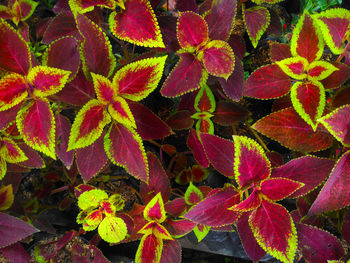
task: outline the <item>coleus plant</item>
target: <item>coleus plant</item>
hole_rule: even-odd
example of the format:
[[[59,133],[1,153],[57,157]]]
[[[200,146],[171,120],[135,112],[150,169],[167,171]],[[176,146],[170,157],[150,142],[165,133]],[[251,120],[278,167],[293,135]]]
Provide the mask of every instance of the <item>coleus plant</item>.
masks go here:
[[[0,5],[0,18],[7,19],[11,19],[15,25],[19,25],[19,22],[27,20],[33,13],[38,5],[38,3],[32,0],[9,0],[7,6],[4,5]]]

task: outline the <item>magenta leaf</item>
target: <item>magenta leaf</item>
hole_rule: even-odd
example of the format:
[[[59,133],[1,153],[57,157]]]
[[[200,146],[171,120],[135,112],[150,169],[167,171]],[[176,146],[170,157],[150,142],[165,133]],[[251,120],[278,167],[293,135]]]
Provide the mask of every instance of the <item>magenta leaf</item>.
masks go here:
[[[234,171],[233,167],[234,161],[234,152],[235,150],[233,142],[213,135],[207,134],[201,134],[200,137],[206,154],[208,159],[215,169],[224,175],[228,177],[234,177]]]
[[[350,205],[350,190],[348,186],[350,182],[350,151],[348,151],[338,160],[333,169],[327,181],[320,192],[309,211],[309,215],[312,215],[321,213],[340,209],[346,206]]]
[[[187,143],[188,147],[192,150],[194,157],[198,163],[199,164],[203,167],[205,167],[205,168],[209,166],[209,161],[206,156],[203,146],[198,137],[198,135],[196,131],[192,129],[191,129],[188,136]]]
[[[177,240],[164,240],[163,243],[163,247],[161,256],[160,263],[180,263],[181,261],[181,246]]]
[[[73,162],[74,154],[74,150],[68,151],[67,152],[68,146],[69,135],[71,130],[71,125],[68,119],[62,115],[58,113],[55,117],[56,129],[56,153],[59,159],[60,159],[67,169],[70,169]]]
[[[19,242],[13,244],[0,249],[1,254],[2,254],[11,262],[22,263],[26,263],[30,262],[31,259],[29,255],[23,247]]]
[[[278,201],[288,197],[289,196],[304,185],[304,184],[299,182],[284,178],[271,178],[262,182],[260,186],[261,188],[261,193],[263,194],[269,199],[273,201]]]
[[[0,231],[1,235],[0,242],[0,248],[2,248],[13,244],[29,236],[38,231],[37,229],[33,227],[29,224],[15,217],[2,213],[0,213]]]
[[[337,260],[341,258],[344,254],[344,249],[339,241],[336,237],[325,231],[312,226],[307,225],[303,224],[296,224],[297,231],[298,235],[298,246],[301,251],[304,258],[309,262],[317,263],[330,262],[330,260]]]
[[[268,99],[277,98],[282,96],[288,93],[291,87],[291,81],[290,77],[283,72],[278,65],[274,64],[270,64],[262,67],[256,70],[250,75],[245,84],[244,95],[250,97],[261,99]]]
[[[104,134],[102,134],[94,143],[89,146],[79,149],[77,149],[76,154],[76,159],[77,167],[84,181],[87,182],[93,177],[100,172],[103,167],[104,167],[108,160],[107,156],[104,150],[103,144]]]
[[[240,202],[239,201],[239,196],[232,186],[227,188],[221,189],[214,194],[206,198],[200,202],[184,215],[185,218],[190,220],[196,223],[214,227],[232,224],[237,220],[240,214],[239,212],[229,210],[227,209]]]
[[[304,186],[294,192],[290,197],[295,198],[306,194],[315,188],[323,182],[327,178],[331,171],[335,163],[331,160],[321,158],[313,156],[305,156],[303,157],[297,158],[290,161],[284,165],[273,169],[271,177],[276,177],[287,178],[296,181],[304,183]]]

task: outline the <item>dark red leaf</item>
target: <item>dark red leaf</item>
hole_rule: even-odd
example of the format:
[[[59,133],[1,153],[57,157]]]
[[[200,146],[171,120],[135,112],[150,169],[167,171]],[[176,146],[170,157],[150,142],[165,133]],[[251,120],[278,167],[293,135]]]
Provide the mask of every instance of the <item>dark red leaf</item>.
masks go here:
[[[277,98],[282,96],[289,92],[291,85],[291,81],[290,77],[283,72],[278,65],[274,64],[270,64],[262,67],[256,70],[250,75],[245,84],[244,95],[250,97],[262,99],[268,99]]]
[[[339,89],[333,98],[332,104],[333,108],[337,108],[343,106],[347,104],[350,104],[350,86],[346,87],[342,88],[344,89]]]
[[[198,163],[199,164],[203,167],[205,167],[205,168],[209,166],[209,161],[206,156],[203,146],[199,139],[196,131],[192,129],[191,129],[188,136],[187,143],[188,147],[192,150],[194,157]]]
[[[191,128],[193,126],[194,122],[193,118],[191,118],[192,114],[190,111],[186,110],[181,110],[176,112],[169,117],[166,122],[172,129],[177,130],[183,130]]]
[[[60,114],[59,114],[55,116],[56,128],[56,153],[59,158],[63,163],[68,170],[69,170],[73,162],[74,155],[74,151],[69,151],[67,152],[69,136],[70,135],[71,127],[70,121],[67,118]]]
[[[171,53],[172,52],[176,52],[179,48],[180,50],[180,46],[178,42],[176,34],[176,30],[177,18],[173,16],[158,16],[157,18],[159,25],[163,38],[166,49],[167,52]]]
[[[18,112],[21,107],[21,104],[19,104],[9,109],[4,111],[0,111],[0,130],[3,130],[8,127],[11,122],[15,121],[16,117],[16,116]]]
[[[350,212],[349,212],[350,210],[348,210],[344,219],[344,221],[342,227],[342,234],[343,240],[344,238],[349,245],[350,243]]]
[[[282,154],[281,154],[277,152],[271,151],[272,152],[267,152],[266,155],[268,158],[271,164],[272,169],[273,167],[277,167],[283,165],[283,158]]]
[[[197,224],[189,220],[185,219],[181,219],[177,220],[166,220],[163,225],[168,230],[171,235],[175,237],[179,237],[183,236],[192,231]]]
[[[24,153],[28,158],[28,160],[23,162],[19,163],[19,165],[30,168],[44,168],[45,166],[44,162],[40,155],[39,156],[38,152],[33,149],[26,144],[24,143],[22,143],[18,145]]]
[[[292,57],[292,55],[290,49],[290,45],[281,43],[275,42],[271,44],[270,53],[271,61],[274,62],[279,61],[284,59]]]
[[[222,100],[217,103],[213,118],[211,119],[216,123],[225,126],[230,126],[240,122],[242,122],[248,118],[248,111],[244,108],[238,104],[228,101],[224,101]]]
[[[10,262],[22,263],[26,263],[30,262],[31,259],[29,255],[23,247],[19,242],[18,242],[14,244],[0,249],[1,254],[3,254],[9,261]]]
[[[231,47],[233,51],[237,58],[236,61],[241,60],[244,58],[246,50],[246,46],[244,40],[240,35],[236,34],[231,34],[231,35],[228,41],[227,41],[228,43]],[[236,67],[238,63],[237,61],[236,65]]]
[[[182,214],[185,210],[187,207],[187,205],[184,198],[177,198],[171,201],[166,203],[165,205],[165,209],[167,213],[174,216],[178,216]]]
[[[331,89],[339,87],[347,80],[349,79],[350,73],[350,66],[347,65],[339,62],[332,62],[331,64],[337,68],[339,69],[335,71],[331,74],[331,75],[324,79],[320,81],[323,85],[325,89]]]
[[[164,240],[163,243],[162,255],[161,256],[160,263],[180,263],[181,261],[181,247],[178,241],[176,240]]]

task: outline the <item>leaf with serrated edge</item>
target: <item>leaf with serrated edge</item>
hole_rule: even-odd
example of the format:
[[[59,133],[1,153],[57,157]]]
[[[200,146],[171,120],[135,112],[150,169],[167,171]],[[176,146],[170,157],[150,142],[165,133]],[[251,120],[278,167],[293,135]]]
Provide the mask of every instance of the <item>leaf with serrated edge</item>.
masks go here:
[[[29,75],[28,73],[27,79],[34,87],[33,91],[33,95],[39,97],[46,97],[54,94],[58,92],[63,88],[67,81],[71,73],[71,72],[60,69],[44,66],[36,66],[30,70]]]
[[[163,200],[160,191],[157,195],[152,198],[152,199],[146,206],[143,213],[145,219],[149,221],[155,221],[159,223],[163,223],[166,218],[166,217]]]
[[[162,56],[160,57],[156,57],[139,60],[135,62],[128,64],[120,69],[113,78],[112,86],[116,89],[117,94],[133,101],[138,101],[143,99],[149,95],[157,86],[162,76],[165,63],[167,56]]]
[[[292,86],[291,90],[291,94],[290,94],[292,102],[294,108],[297,112],[303,119],[307,123],[312,127],[315,132],[318,124],[317,120],[322,116],[326,104],[325,91],[323,86],[320,82],[316,81],[311,81],[309,82],[297,82]]]
[[[324,48],[324,44],[320,31],[319,33],[319,28],[314,24],[316,24],[306,10],[299,20],[294,30],[293,29],[293,34],[291,40],[291,52],[294,57],[299,56],[303,57],[307,59],[309,63],[316,60],[320,59],[323,53]]]
[[[0,139],[0,156],[5,159],[8,163],[17,163],[25,161],[28,159],[24,153],[16,143],[12,139],[8,138],[4,138]]]
[[[115,11],[110,14],[109,19],[109,26],[110,30],[116,37],[134,44],[147,47],[156,47],[165,48],[162,37],[160,29],[153,10],[148,0],[125,0],[125,9],[120,13]]]
[[[202,63],[195,57],[191,54],[187,53],[182,53],[184,54],[179,54],[180,59],[176,65],[173,69],[164,83],[161,90],[161,94],[166,97],[176,97],[196,90],[207,81],[208,77],[208,73],[203,67]]]
[[[15,12],[15,17],[13,18],[12,19],[15,24],[18,25],[19,21],[24,21],[28,19],[34,12],[39,3],[32,0],[18,0],[16,1],[10,1],[12,10]]]
[[[244,91],[244,95],[250,97],[261,99],[269,99],[281,97],[288,93],[291,87],[291,80],[289,76],[283,72],[283,70],[276,64],[269,65],[263,66],[254,71],[249,77],[245,83]]]
[[[283,0],[253,0],[251,1],[259,5],[262,4],[266,3],[269,4],[274,4],[278,3],[282,1],[285,1]]]
[[[55,147],[55,120],[51,109],[48,101],[44,99],[40,99],[42,100],[31,101],[20,110],[17,115],[16,120],[17,127],[25,142],[27,144],[35,150],[42,152],[52,158],[56,160]]]
[[[135,258],[135,263],[158,263],[160,260],[162,252],[163,246],[163,241],[162,239],[158,239],[155,235],[151,234],[149,235],[145,235],[142,237],[137,250]]]
[[[332,135],[339,141],[343,144],[348,147],[350,147],[350,118],[349,120],[350,112],[350,104],[340,107],[335,110],[319,119],[318,120],[319,122],[323,124]]]
[[[11,184],[8,185],[0,188],[0,211],[5,210],[11,207],[12,203],[13,203],[14,199],[13,189]]]
[[[0,180],[3,179],[6,174],[7,169],[7,165],[6,161],[2,158],[0,158]]]
[[[149,173],[148,168],[148,164],[145,151],[143,145],[142,141],[138,134],[130,127],[128,128],[121,124],[114,123],[109,129],[104,139],[104,145],[105,151],[108,157],[114,164],[122,167],[126,169],[126,171],[136,178],[145,182],[147,182]]]
[[[200,46],[205,44],[209,40],[208,33],[208,28],[207,24],[203,18],[199,15],[193,12],[188,11],[180,13],[177,23],[177,38],[181,48],[185,49],[192,53],[196,50],[196,48]]]
[[[251,139],[247,137],[243,136],[233,136],[234,146],[235,147],[234,170],[236,182],[243,188],[247,186],[252,185],[265,179],[269,178],[271,173],[271,166],[270,162],[266,156],[262,147],[258,143]]]
[[[317,19],[315,19],[322,33],[324,39],[328,46],[334,54],[338,55],[342,53],[344,49],[343,45],[342,45],[345,41],[348,32],[350,28],[350,11],[346,9],[340,8],[332,8],[334,9],[329,9],[322,12],[318,14],[312,15]]]
[[[186,191],[184,196],[185,200],[188,205],[193,205],[199,202],[203,199],[203,195],[201,191],[195,186],[194,186],[191,181]]]
[[[254,236],[261,247],[271,255],[285,263],[293,262],[297,247],[297,235],[294,223],[286,209],[281,205],[263,200],[261,206],[256,210],[252,212],[249,218],[249,224],[252,230]]]
[[[153,233],[158,239],[163,239],[170,240],[174,239],[171,236],[171,235],[165,227],[154,221],[151,221],[138,231],[138,233],[146,235]]]
[[[67,150],[70,150],[78,148],[82,148],[90,145],[100,137],[102,133],[103,129],[107,124],[111,122],[111,117],[98,100],[91,100],[85,104],[77,114],[75,119],[72,125],[72,127]]]
[[[231,210],[239,212],[247,212],[256,209],[261,205],[262,199],[261,195],[260,195],[258,190],[254,189],[252,193],[250,194],[248,198],[236,205],[235,205],[228,209]]]
[[[306,70],[307,70],[309,65],[308,61],[305,58],[297,56],[299,57],[292,57],[281,60],[276,62],[276,63],[283,71],[285,73],[292,78],[300,80],[307,78]]]
[[[254,48],[256,48],[261,37],[268,27],[270,23],[270,14],[268,10],[264,7],[260,6],[255,6],[247,9],[246,10],[244,4],[243,7],[243,12],[242,10],[244,22],[249,36],[249,37]]]
[[[261,189],[261,193],[266,196],[269,200],[274,201],[278,201],[288,197],[289,196],[299,189],[304,186],[304,183],[299,182],[284,178],[271,178],[266,180],[265,180],[261,183],[260,187]]]
[[[341,156],[335,165],[327,181],[321,190],[316,199],[312,205],[309,211],[309,215],[313,215],[321,213],[330,211],[337,210],[350,205],[350,192],[348,186],[350,182],[350,151],[348,151],[343,155]]]
[[[257,121],[252,127],[259,132],[272,139],[293,150],[308,153],[323,150],[329,148],[332,144],[333,138],[323,126],[319,125],[315,133],[311,126],[305,122],[293,108],[290,107],[271,114]]]
[[[194,107],[198,112],[204,111],[212,113],[215,109],[216,108],[216,104],[214,96],[211,90],[208,86],[209,85],[203,85],[197,94],[195,98]]]
[[[12,74],[7,75],[1,79],[0,80],[0,111],[3,111],[11,108],[20,103],[28,96],[27,87],[27,83],[24,77],[21,75],[14,73]]]
[[[106,200],[108,199],[108,195],[105,191],[98,189],[93,189],[84,192],[79,196],[78,201],[78,205],[81,210],[86,210],[92,208],[97,208],[100,204],[101,201]]]
[[[92,78],[95,91],[98,100],[104,105],[108,105],[108,104],[113,102],[115,97],[117,96],[117,92],[113,89],[111,81],[107,78],[101,75],[93,73],[91,73]]]
[[[328,62],[324,61],[314,61],[309,65],[308,70],[308,79],[313,81],[322,80],[326,78],[332,74],[333,72],[339,70],[334,65]]]
[[[210,231],[210,227],[203,225],[197,225],[193,230],[193,231],[197,238],[197,241],[200,242],[204,239],[209,232]]]
[[[121,97],[115,97],[114,102],[108,105],[108,111],[111,117],[118,122],[121,123],[126,126],[130,126],[136,129],[136,125],[135,120],[126,101],[126,100]]]
[[[121,241],[124,240],[127,234],[127,227],[123,219],[113,216],[108,216],[103,219],[98,228],[98,232],[102,239],[109,243],[116,243]]]
[[[234,69],[235,63],[235,57],[231,47],[227,42],[220,40],[212,40],[204,46],[198,54],[197,58],[202,61],[204,66],[208,72],[210,74],[217,77],[222,77],[227,80],[232,73]]]
[[[115,9],[116,7],[116,1],[114,0],[97,0],[93,1],[85,0],[69,0],[69,5],[72,11],[78,13],[84,13],[89,12],[93,10],[95,6],[98,6],[110,9]]]

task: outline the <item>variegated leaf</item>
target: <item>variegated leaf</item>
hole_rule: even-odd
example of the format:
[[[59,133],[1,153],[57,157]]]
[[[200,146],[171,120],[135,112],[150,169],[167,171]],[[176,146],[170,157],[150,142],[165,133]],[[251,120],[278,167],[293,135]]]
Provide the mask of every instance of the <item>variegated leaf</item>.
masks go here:
[[[309,65],[308,70],[308,79],[314,81],[322,80],[326,78],[339,69],[337,68],[332,64],[328,62],[324,61],[314,61]]]
[[[120,12],[121,13],[115,11],[110,14],[109,19],[109,26],[111,31],[116,37],[129,42],[133,43],[137,45],[148,47],[158,47],[165,48],[162,37],[160,29],[153,10],[148,0],[124,0],[125,9]]]
[[[201,62],[195,57],[189,53],[179,54],[180,59],[164,83],[161,90],[162,95],[166,97],[176,97],[196,90],[200,88],[201,84],[205,84],[208,77],[208,73],[206,71],[203,67]]]
[[[307,70],[309,65],[308,61],[305,58],[297,56],[299,57],[292,57],[281,60],[276,62],[276,63],[283,71],[285,73],[292,78],[300,80],[307,78],[306,70]]]
[[[3,138],[1,139],[0,140],[0,154],[1,158],[5,159],[8,163],[17,163],[25,161],[28,159],[24,153],[16,143],[12,139],[8,138]]]
[[[323,35],[325,41],[331,50],[334,54],[338,55],[342,53],[344,49],[343,45],[345,41],[347,36],[347,32],[349,31],[350,27],[350,14],[349,10],[341,8],[335,8],[333,9],[329,9],[322,12],[314,15],[316,19],[317,24],[320,28]]]
[[[72,126],[71,132],[68,145],[68,150],[76,149],[85,147],[90,145],[101,136],[103,129],[107,124],[111,122],[111,118],[108,112],[104,108],[99,101],[95,100],[91,100],[86,104],[85,104],[77,114]]]
[[[108,111],[112,118],[118,122],[124,124],[122,125],[129,126],[135,128],[136,128],[136,124],[134,118],[126,101],[126,100],[121,97],[115,97],[114,102],[108,105]]]
[[[9,109],[22,102],[28,95],[27,88],[27,82],[23,76],[15,73],[7,75],[1,79],[0,80],[0,111],[3,111]]]
[[[327,129],[335,138],[346,146],[350,146],[350,118],[349,120],[350,112],[350,104],[338,108],[320,119],[318,121],[324,125]]]
[[[249,224],[252,230],[254,236],[261,247],[271,255],[285,263],[293,262],[297,247],[297,235],[294,223],[286,209],[281,205],[263,200],[261,205],[259,208],[252,212],[249,218]]]
[[[106,153],[108,157],[113,163],[122,167],[126,169],[130,174],[136,178],[145,182],[148,182],[148,164],[145,151],[143,145],[141,138],[139,136],[132,128],[128,129],[123,124],[114,123],[109,129],[104,139],[104,146]]]
[[[271,166],[270,162],[266,156],[262,147],[258,143],[251,139],[247,137],[243,136],[233,136],[235,150],[234,167],[235,178],[240,187],[243,188],[250,185],[254,185],[254,184],[270,177],[271,171]]]
[[[321,117],[323,113],[325,106],[326,102],[325,95],[325,91],[322,84],[316,81],[312,81],[308,82],[297,82],[292,86],[291,91],[291,97],[292,103],[294,108],[297,112],[303,119],[307,123],[312,127],[315,132],[318,124],[317,119]]]
[[[254,124],[253,128],[268,137],[279,142],[283,145],[295,151],[305,152],[305,153],[323,150],[329,148],[332,144],[333,138],[322,125],[318,125],[317,131],[313,131],[312,127],[303,120],[293,108],[290,107],[271,114],[261,119]]]
[[[199,47],[206,44],[209,39],[208,32],[208,27],[204,19],[199,15],[193,12],[186,12],[180,13],[177,24],[177,37],[180,47],[190,52],[193,52]]]
[[[304,186],[304,183],[299,182],[284,178],[271,178],[266,180],[265,180],[261,183],[260,187],[261,189],[261,193],[266,196],[269,200],[274,201],[278,201],[288,197],[289,196],[299,189]]]
[[[299,20],[293,32],[291,43],[291,52],[293,56],[298,56],[303,57],[308,60],[309,63],[316,60],[320,59],[323,53],[324,47],[324,43],[318,28],[315,23],[313,19],[306,10]]]
[[[198,59],[202,61],[204,66],[208,72],[210,74],[214,76],[221,77],[225,78],[227,80],[232,73],[234,69],[235,63],[235,57],[231,47],[227,42],[220,40],[213,40],[206,44],[198,54]]]
[[[31,101],[22,108],[17,115],[16,120],[17,127],[25,143],[34,149],[43,153],[56,160],[55,147],[55,122],[53,114],[48,101],[44,99],[40,100],[35,100]]]
[[[0,211],[5,210],[6,210],[11,207],[14,200],[14,196],[13,189],[11,184],[4,186],[0,188]]]
[[[160,260],[162,252],[163,246],[163,240],[158,238],[154,235],[152,234],[148,234],[150,235],[144,235],[141,240],[136,253],[135,259],[135,263],[158,263]]]
[[[202,87],[197,94],[195,99],[194,108],[199,112],[205,111],[207,112],[211,112],[211,113],[215,110],[216,104],[214,96],[211,90],[207,85],[203,85]]]
[[[255,188],[251,194],[250,194],[248,198],[238,204],[235,205],[228,209],[231,210],[239,212],[247,212],[256,209],[260,206],[262,201],[262,197],[258,190],[256,189]]]
[[[165,221],[166,217],[164,206],[164,203],[160,192],[152,198],[146,206],[143,212],[144,218],[149,221],[155,221],[159,223],[161,223]]]
[[[196,204],[202,200],[203,199],[203,195],[201,191],[195,186],[190,182],[189,186],[188,186],[184,196],[185,200],[188,205],[192,205]]]
[[[31,57],[28,45],[25,41],[11,26],[1,19],[0,22],[0,68],[7,71],[17,73],[22,75],[26,75],[31,67]]]
[[[10,6],[14,15],[14,18],[13,16],[12,20],[17,26],[20,21],[24,21],[28,19],[34,12],[37,6],[38,6],[38,2],[36,2],[32,0],[17,0],[15,1],[9,1],[9,8]]]
[[[256,6],[246,9],[244,5],[243,6],[243,15],[244,21],[249,37],[254,48],[256,48],[261,37],[268,27],[270,23],[270,14],[268,10],[264,7],[260,6]]]
[[[0,180],[1,180],[5,177],[7,170],[7,165],[6,161],[2,158],[0,158]]]
[[[93,10],[95,6],[98,6],[111,9],[115,9],[116,7],[116,0],[97,0],[93,1],[87,0],[69,0],[69,5],[71,9],[74,13],[84,13],[89,12]]]
[[[36,66],[29,71],[27,78],[30,83],[33,87],[33,91],[32,92],[34,96],[39,97],[46,97],[54,94],[58,92],[63,88],[67,81],[71,73],[70,71],[66,71],[61,69],[53,68],[45,66]]]
[[[117,96],[117,92],[116,91],[113,87],[111,81],[107,78],[101,75],[93,73],[91,73],[92,78],[97,98],[103,105],[108,105],[108,104],[113,102],[115,97]]]
[[[200,242],[204,239],[209,232],[210,231],[210,227],[204,225],[198,224],[197,224],[195,228],[194,227],[193,231],[197,238],[197,241]]]
[[[129,64],[123,67],[117,72],[113,78],[112,84],[116,91],[119,95],[124,97],[133,101],[138,101],[143,99],[149,95],[157,86],[162,76],[165,63],[167,56],[162,56],[160,57],[156,57],[145,59],[139,60],[135,62]]]
[[[78,199],[78,205],[81,210],[86,210],[92,208],[97,208],[100,204],[101,201],[106,200],[108,199],[108,195],[105,191],[98,189],[91,189],[93,190],[88,190],[84,192],[81,194],[80,195]]]
[[[109,243],[117,243],[125,239],[125,238],[127,234],[127,226],[122,218],[117,217],[113,216],[108,216],[103,219],[98,228],[98,232],[102,239]]]

